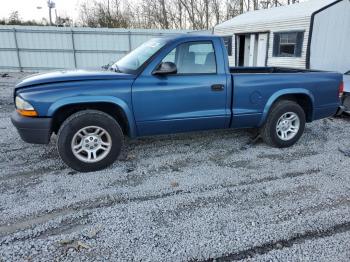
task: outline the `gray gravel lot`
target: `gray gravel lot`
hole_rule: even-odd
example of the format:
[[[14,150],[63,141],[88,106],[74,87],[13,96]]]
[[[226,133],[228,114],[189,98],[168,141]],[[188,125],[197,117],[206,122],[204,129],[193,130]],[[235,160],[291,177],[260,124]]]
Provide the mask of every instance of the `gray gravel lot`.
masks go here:
[[[22,142],[11,123],[9,117],[13,109],[13,84],[25,75],[10,73],[10,78],[0,78],[0,261],[74,261],[78,260],[99,261],[201,261],[205,260],[228,261],[236,260],[259,261],[350,261],[350,157],[345,156],[338,149],[350,150],[350,118],[331,118],[308,124],[305,134],[297,145],[292,148],[282,150],[269,147],[262,143],[246,146],[253,136],[252,132],[245,130],[216,131],[126,140],[124,153],[114,165],[106,170],[94,173],[80,174],[66,167],[60,160],[55,147],[55,137],[49,146],[32,145]]]

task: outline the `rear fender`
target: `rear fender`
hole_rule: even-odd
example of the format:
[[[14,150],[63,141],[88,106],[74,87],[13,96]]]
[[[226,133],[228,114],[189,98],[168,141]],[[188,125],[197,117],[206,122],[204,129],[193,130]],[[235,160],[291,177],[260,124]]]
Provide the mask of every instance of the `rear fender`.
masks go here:
[[[260,123],[259,122],[259,127],[263,125],[265,122],[271,109],[271,108],[275,102],[283,96],[290,95],[307,95],[310,99],[312,103],[312,109],[314,106],[314,97],[312,93],[309,90],[301,88],[294,88],[292,89],[286,89],[280,90],[276,92],[270,97],[265,105]],[[313,115],[310,119],[314,119]]]

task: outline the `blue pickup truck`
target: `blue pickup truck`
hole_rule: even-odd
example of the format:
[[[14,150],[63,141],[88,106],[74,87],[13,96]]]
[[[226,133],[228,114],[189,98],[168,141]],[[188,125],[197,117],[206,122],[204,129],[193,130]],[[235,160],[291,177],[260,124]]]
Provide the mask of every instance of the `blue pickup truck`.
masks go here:
[[[227,52],[222,39],[217,36],[182,35],[173,37],[151,39],[103,71],[63,71],[34,75],[24,79],[16,86],[14,94],[16,109],[12,116],[12,121],[24,141],[31,143],[48,144],[53,133],[58,135],[57,144],[59,154],[66,164],[77,171],[87,172],[102,169],[113,163],[120,154],[124,136],[135,137],[202,130],[237,128],[259,128],[262,139],[269,145],[280,148],[289,147],[296,143],[303,134],[305,123],[335,115],[339,109],[342,90],[342,75],[337,73],[312,71],[272,67],[250,68],[237,68],[229,66]]]

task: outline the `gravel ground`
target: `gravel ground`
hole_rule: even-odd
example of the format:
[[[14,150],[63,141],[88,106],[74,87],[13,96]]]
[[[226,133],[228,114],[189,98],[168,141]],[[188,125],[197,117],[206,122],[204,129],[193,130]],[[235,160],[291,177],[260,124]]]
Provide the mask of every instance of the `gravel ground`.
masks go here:
[[[308,124],[305,134],[296,146],[284,150],[267,147],[264,143],[248,144],[254,134],[246,130],[215,131],[127,140],[122,156],[113,166],[103,171],[85,174],[78,173],[66,167],[59,158],[55,146],[56,137],[48,146],[32,145],[22,142],[8,118],[13,109],[13,84],[25,75],[11,73],[9,77],[0,79],[0,261],[70,261],[74,260],[103,261],[228,261],[236,260],[255,261],[350,261],[350,158],[338,150],[350,150],[350,121],[346,118],[331,118]]]

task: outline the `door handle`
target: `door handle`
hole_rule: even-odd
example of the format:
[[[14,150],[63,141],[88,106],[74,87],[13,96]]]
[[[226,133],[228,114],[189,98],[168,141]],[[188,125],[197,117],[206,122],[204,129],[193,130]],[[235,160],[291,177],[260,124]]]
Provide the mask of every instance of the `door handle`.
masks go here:
[[[224,89],[224,85],[220,84],[215,84],[211,86],[212,91],[223,91]]]

